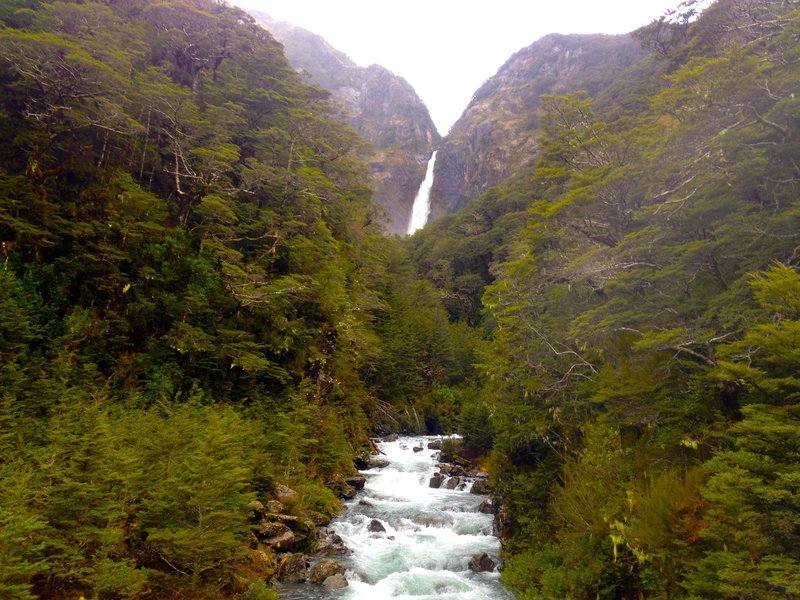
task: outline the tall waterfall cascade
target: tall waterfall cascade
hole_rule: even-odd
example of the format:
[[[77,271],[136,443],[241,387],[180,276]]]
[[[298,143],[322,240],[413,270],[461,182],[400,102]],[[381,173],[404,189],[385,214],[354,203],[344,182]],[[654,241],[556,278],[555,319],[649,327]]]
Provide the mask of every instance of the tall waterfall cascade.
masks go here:
[[[430,212],[430,193],[434,178],[434,168],[437,152],[434,150],[428,164],[425,178],[420,187],[413,205],[412,213],[407,232],[408,236],[412,234],[423,227],[427,222]]]
[[[366,478],[366,485],[356,498],[349,501],[343,514],[331,523],[330,528],[343,539],[351,554],[337,557],[346,567],[347,589],[331,592],[316,584],[292,584],[279,589],[283,600],[470,600],[513,600],[514,596],[502,586],[499,572],[474,572],[468,564],[475,553],[485,553],[496,561],[499,557],[500,541],[493,533],[493,516],[479,511],[479,506],[486,497],[470,493],[467,484],[454,489],[429,487],[430,480],[437,471],[438,452],[427,447],[437,437],[402,437],[395,441],[378,443],[377,447],[388,464],[384,467],[362,471]]]

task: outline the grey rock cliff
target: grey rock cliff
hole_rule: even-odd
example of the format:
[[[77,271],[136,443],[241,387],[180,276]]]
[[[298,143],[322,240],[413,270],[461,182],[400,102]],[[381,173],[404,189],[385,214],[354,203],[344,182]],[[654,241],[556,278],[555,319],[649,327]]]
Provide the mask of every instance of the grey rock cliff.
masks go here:
[[[620,74],[647,54],[636,39],[628,35],[569,35],[551,34],[514,54],[474,95],[469,105],[444,140],[439,150],[435,168],[436,177],[431,192],[431,218],[457,211],[469,201],[533,161],[536,157],[539,120],[540,96],[544,94],[562,94],[584,90],[594,97],[612,84]]]
[[[405,234],[416,194],[424,178],[428,160],[441,139],[431,119],[427,108],[407,81],[381,66],[359,67],[343,53],[334,48],[318,35],[287,23],[277,22],[264,13],[252,11],[254,18],[284,45],[285,54],[294,68],[307,73],[311,82],[331,92],[331,102],[335,108],[337,117],[360,133],[373,147],[373,154],[365,157],[371,167],[375,192],[373,199],[386,210],[384,225],[388,233]]]

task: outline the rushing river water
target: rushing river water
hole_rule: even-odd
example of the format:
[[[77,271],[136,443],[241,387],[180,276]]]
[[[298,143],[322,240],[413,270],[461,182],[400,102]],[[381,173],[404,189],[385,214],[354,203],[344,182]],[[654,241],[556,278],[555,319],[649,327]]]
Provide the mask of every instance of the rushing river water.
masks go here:
[[[498,573],[475,573],[469,570],[468,562],[475,553],[485,552],[497,560],[500,541],[492,535],[492,516],[478,512],[478,507],[486,497],[463,491],[430,488],[429,480],[436,471],[435,451],[426,447],[432,437],[405,437],[393,442],[382,442],[377,445],[390,466],[361,472],[368,478],[365,487],[354,500],[349,501],[344,513],[330,524],[343,539],[353,554],[339,558],[347,567],[348,588],[338,591],[329,591],[316,584],[289,585],[280,590],[282,598],[294,600],[319,600],[332,598],[354,600],[509,600],[514,597],[501,586]],[[367,528],[373,519],[381,520],[386,532],[372,532]],[[422,446],[423,450],[415,453],[413,448]]]

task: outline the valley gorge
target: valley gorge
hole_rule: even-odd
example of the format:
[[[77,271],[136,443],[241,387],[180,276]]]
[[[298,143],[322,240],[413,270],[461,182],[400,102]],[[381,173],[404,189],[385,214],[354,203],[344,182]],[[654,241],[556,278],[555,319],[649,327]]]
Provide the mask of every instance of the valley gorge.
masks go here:
[[[374,190],[373,200],[385,209],[386,215],[382,220],[388,233],[404,235],[408,228],[414,199],[423,180],[429,158],[441,139],[424,104],[405,80],[377,64],[365,68],[355,65],[347,56],[333,48],[319,36],[290,24],[277,22],[265,14],[254,12],[257,21],[274,34],[284,45],[287,57],[294,68],[309,75],[310,81],[331,92],[331,104],[336,116],[359,132],[371,146],[371,150],[364,156],[371,168]]]
[[[478,89],[447,136],[440,137],[423,102],[405,79],[378,65],[360,67],[315,34],[217,0],[6,1],[0,11],[0,316],[0,596],[5,600],[237,600],[406,597],[434,600],[800,600],[800,447],[800,335],[800,7],[784,0],[687,0],[628,35],[547,35],[516,52]]]

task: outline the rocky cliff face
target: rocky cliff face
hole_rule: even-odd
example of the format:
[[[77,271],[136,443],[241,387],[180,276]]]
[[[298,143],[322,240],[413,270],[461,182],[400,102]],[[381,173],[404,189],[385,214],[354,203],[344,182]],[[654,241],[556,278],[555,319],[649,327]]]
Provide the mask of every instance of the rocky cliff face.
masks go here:
[[[467,108],[443,142],[436,160],[434,185],[431,191],[431,218],[457,211],[470,200],[522,168],[535,158],[538,133],[540,96],[544,94],[564,94],[585,89],[592,97],[602,93],[625,70],[644,57],[647,53],[632,36],[586,35],[569,35],[551,34],[514,54],[499,71],[476,92]]]
[[[381,66],[359,67],[344,54],[331,46],[320,36],[287,23],[277,22],[264,13],[252,12],[253,16],[284,45],[286,56],[295,69],[307,72],[311,82],[330,91],[331,99],[340,119],[358,131],[374,147],[374,153],[367,158],[372,169],[375,192],[374,200],[386,209],[385,227],[388,233],[405,234],[416,194],[424,178],[428,159],[441,140],[426,107],[408,82]]]

